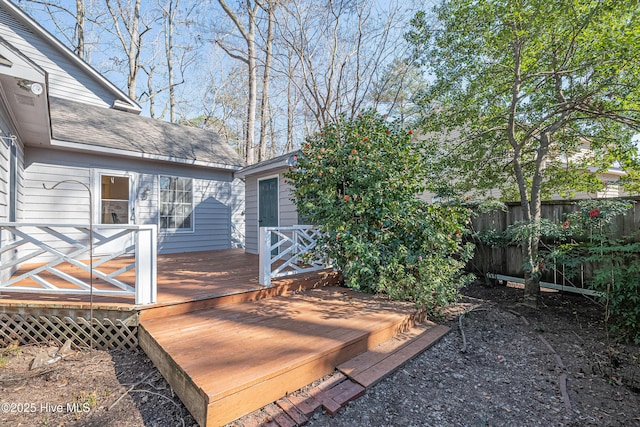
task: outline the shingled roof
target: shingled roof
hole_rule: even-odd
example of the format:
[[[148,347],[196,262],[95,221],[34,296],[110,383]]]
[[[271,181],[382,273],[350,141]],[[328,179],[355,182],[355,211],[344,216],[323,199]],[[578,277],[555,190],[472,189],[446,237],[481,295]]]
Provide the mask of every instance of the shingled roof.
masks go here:
[[[239,168],[245,164],[234,150],[214,132],[170,123],[121,111],[93,106],[57,98],[50,98],[52,137],[55,140],[138,153],[182,162],[187,161],[228,166]]]

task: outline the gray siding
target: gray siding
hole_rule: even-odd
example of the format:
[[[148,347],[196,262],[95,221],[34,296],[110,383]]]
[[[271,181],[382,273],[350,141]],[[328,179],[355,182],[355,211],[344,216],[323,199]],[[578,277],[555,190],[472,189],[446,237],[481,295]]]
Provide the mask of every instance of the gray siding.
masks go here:
[[[279,167],[271,170],[262,172],[258,174],[248,175],[245,179],[245,236],[246,242],[245,251],[251,253],[258,253],[259,249],[258,238],[259,238],[258,217],[258,180],[264,178],[278,176],[279,206],[278,214],[279,226],[290,226],[298,224],[298,216],[296,207],[291,198],[291,186],[285,182],[284,173],[289,169],[286,167]]]
[[[37,36],[5,10],[0,9],[0,36],[45,70],[49,77],[49,96],[68,99],[100,106],[110,106],[115,98],[101,85],[95,80],[91,79],[86,71],[82,70],[67,56],[63,54],[39,36]]]
[[[15,130],[11,127],[9,118],[1,102],[0,105],[0,135],[3,139],[0,143],[0,221],[9,221],[10,188],[11,150],[11,142],[8,136],[16,134]],[[16,220],[21,220],[23,213],[23,207],[24,191],[23,187],[24,175],[24,148],[22,142],[16,138],[17,174],[17,193]]]
[[[30,147],[27,153],[27,164],[25,182],[28,192],[25,202],[26,221],[87,224],[89,217],[88,193],[82,186],[67,184],[53,191],[43,190],[42,183],[50,186],[64,179],[76,179],[94,188],[95,197],[94,208],[98,211],[99,190],[97,182],[100,173],[126,174],[132,178],[134,203],[133,202],[135,224],[158,224],[158,217],[159,175],[193,178],[194,231],[159,231],[158,242],[160,253],[171,253],[231,248],[231,213],[239,210],[238,204],[243,202],[241,194],[233,190],[232,175],[230,171],[218,171],[190,166],[183,166],[145,160],[123,159]]]
[[[9,182],[10,148],[10,141],[8,141],[3,138],[0,142],[0,221],[8,221],[9,209],[8,205],[9,201]],[[1,102],[0,104],[0,128],[1,132],[0,136],[5,136],[9,134],[8,120],[6,120],[6,114]]]
[[[7,136],[15,134],[14,130],[10,124],[9,117],[2,102],[0,102],[0,134],[3,138],[0,141],[0,221],[7,222],[10,220],[10,180],[12,164],[13,162],[11,153],[12,140]],[[22,201],[24,192],[22,188],[24,172],[24,154],[22,142],[15,140],[16,148],[17,178],[16,187],[17,195],[16,220],[20,221],[22,214]],[[20,257],[16,250],[2,254],[2,259],[3,263]],[[7,233],[2,232],[0,236],[0,247],[1,247],[13,241]],[[4,270],[0,273],[0,281],[5,279],[14,272],[17,266],[12,271]]]
[[[26,194],[25,185],[25,147],[23,143],[18,142],[17,149],[17,163],[18,167],[17,172],[17,206],[16,221],[23,221],[25,209],[25,192]]]

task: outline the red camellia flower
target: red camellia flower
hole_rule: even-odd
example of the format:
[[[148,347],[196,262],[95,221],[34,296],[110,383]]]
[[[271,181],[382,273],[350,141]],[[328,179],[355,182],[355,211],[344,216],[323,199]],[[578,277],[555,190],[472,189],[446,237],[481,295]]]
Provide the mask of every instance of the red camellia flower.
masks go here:
[[[570,225],[570,223],[567,219],[562,225],[563,228],[568,228]]]
[[[589,218],[592,219],[598,217],[600,212],[599,208],[595,208],[589,211]]]

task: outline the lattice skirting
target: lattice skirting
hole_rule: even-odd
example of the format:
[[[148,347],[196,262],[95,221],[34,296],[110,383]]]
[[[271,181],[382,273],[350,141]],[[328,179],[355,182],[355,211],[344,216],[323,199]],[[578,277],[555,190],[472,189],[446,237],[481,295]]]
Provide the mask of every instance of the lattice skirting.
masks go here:
[[[137,332],[137,326],[128,325],[121,319],[112,320],[107,318],[100,320],[94,318],[92,326],[87,319],[80,317],[75,319],[50,315],[41,315],[37,316],[17,314],[0,313],[0,339],[5,345],[16,340],[21,344],[37,344],[48,343],[52,341],[61,346],[69,339],[73,340],[73,344],[80,347],[90,347],[100,349],[134,349],[138,347]]]

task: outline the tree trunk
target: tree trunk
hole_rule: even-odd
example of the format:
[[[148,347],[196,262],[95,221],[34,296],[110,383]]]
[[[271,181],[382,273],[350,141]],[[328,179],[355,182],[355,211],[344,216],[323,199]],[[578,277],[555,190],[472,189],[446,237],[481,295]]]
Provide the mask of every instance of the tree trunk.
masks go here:
[[[247,39],[248,51],[249,91],[249,96],[247,108],[247,117],[245,133],[246,133],[245,152],[245,160],[247,164],[253,164],[255,160],[254,152],[255,150],[255,125],[257,102],[257,67],[255,43],[255,33],[252,26]],[[253,20],[253,16],[249,19]]]
[[[84,32],[86,17],[85,7],[84,0],[76,0],[76,43],[75,51],[76,55],[82,59],[85,59],[85,40]]]
[[[539,303],[540,295],[540,286],[539,284],[541,271],[538,262],[538,247],[539,237],[531,236],[522,248],[523,254],[523,259],[526,265],[531,267],[525,267],[524,272],[524,291],[523,304],[530,307],[537,308]]]
[[[259,149],[258,156],[258,161],[266,160],[267,156],[267,138],[268,130],[269,108],[269,89],[271,68],[274,32],[274,18],[276,2],[268,2],[268,7],[267,11],[268,19],[268,23],[267,36],[265,50],[265,57],[263,78],[261,106],[260,131]]]
[[[141,6],[141,0],[136,0],[133,4],[133,9],[129,11],[125,10],[131,6],[131,3],[123,4],[122,0],[117,0],[115,3],[115,9],[112,1],[106,1],[106,6],[113,23],[113,30],[107,29],[115,34],[122,47],[127,57],[128,65],[127,85],[128,91],[128,96],[132,99],[136,99],[137,76],[140,69],[140,60],[143,36],[150,29],[147,27],[140,32]],[[122,21],[124,32],[120,27],[120,21]]]
[[[543,272],[541,266],[543,261],[539,257],[539,247],[541,235],[540,225],[541,217],[541,208],[542,194],[541,194],[549,148],[551,144],[551,134],[548,132],[541,132],[539,139],[539,144],[535,161],[535,169],[531,185],[531,200],[528,204],[529,208],[528,214],[530,223],[531,230],[524,249],[525,275],[524,304],[533,307],[537,307],[540,299],[540,279]]]
[[[248,16],[248,29],[241,22],[238,15],[228,5],[225,0],[218,0],[218,2],[239,31],[247,46],[246,57],[238,55],[232,52],[222,43],[218,41],[218,45],[230,56],[247,64],[248,68],[248,96],[246,120],[244,129],[245,135],[245,140],[243,152],[245,161],[248,165],[254,163],[255,139],[255,126],[257,103],[257,65],[255,39],[256,25],[256,18],[259,6],[257,3],[253,4],[247,0],[245,5]]]
[[[169,114],[171,123],[176,123],[175,103],[176,105],[173,59],[174,48],[173,39],[175,24],[174,20],[175,20],[176,11],[179,7],[179,0],[174,1],[170,0],[168,3],[168,10],[166,11],[165,26],[165,46],[166,62],[168,74],[169,104]]]

